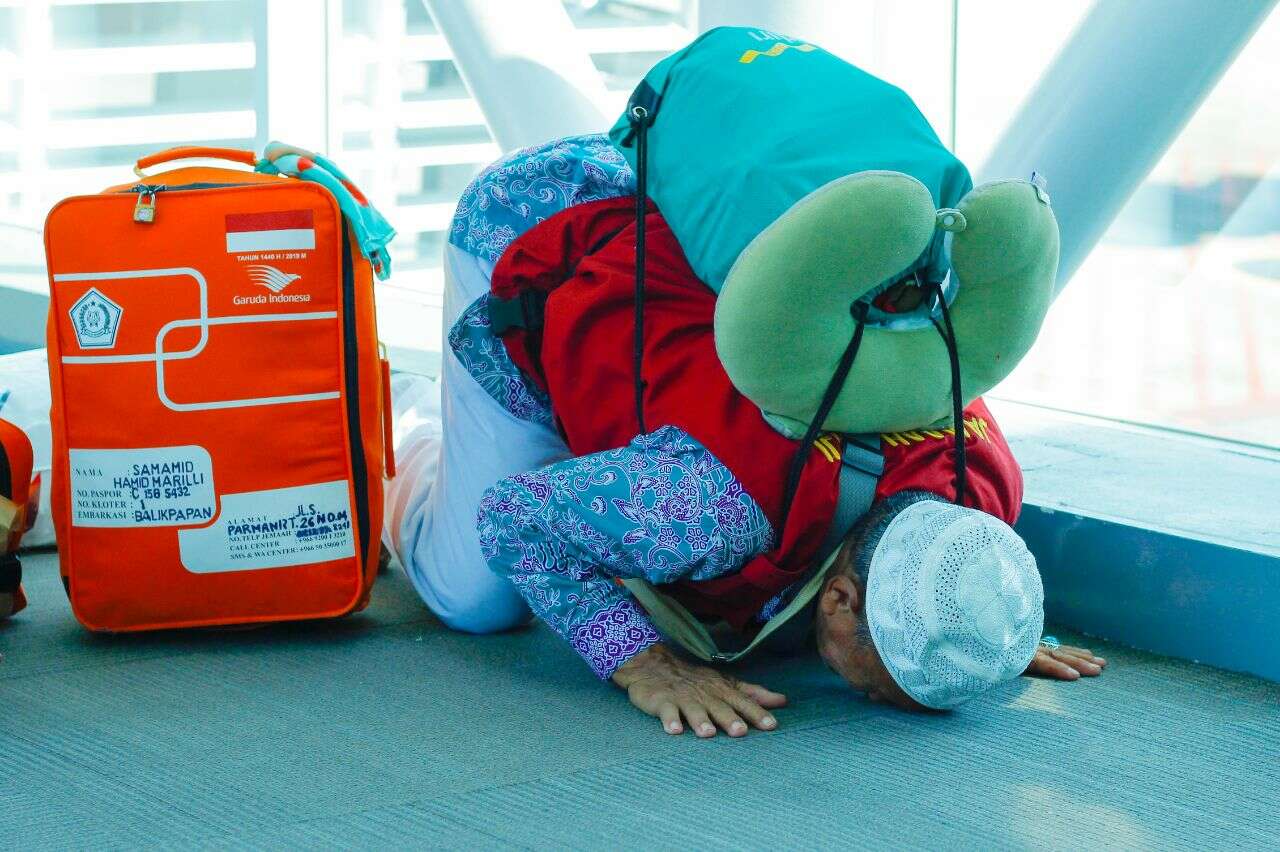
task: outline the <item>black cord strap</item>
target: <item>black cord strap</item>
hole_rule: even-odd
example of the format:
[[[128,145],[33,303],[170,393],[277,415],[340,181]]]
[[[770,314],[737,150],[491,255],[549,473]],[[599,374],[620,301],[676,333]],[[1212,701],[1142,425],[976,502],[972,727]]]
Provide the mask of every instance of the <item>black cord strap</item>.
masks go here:
[[[964,505],[967,488],[966,440],[963,416],[964,401],[962,392],[959,359],[955,335],[946,301],[940,284],[935,282],[932,286],[938,298],[945,329],[934,320],[933,325],[943,339],[948,352],[951,376],[951,390],[953,413],[953,426],[955,434],[955,455],[954,459],[955,479],[955,505]]]
[[[842,389],[860,348],[866,321],[866,305],[856,301],[850,308],[856,322],[853,334],[841,357],[836,369],[824,392],[821,402],[802,439],[793,459],[789,470],[777,532],[778,544],[780,544],[804,467],[813,444]]]
[[[644,416],[644,396],[645,386],[642,375],[644,336],[645,251],[647,200],[647,131],[652,119],[648,110],[642,106],[633,106],[629,114],[629,119],[635,134],[637,171],[636,209],[636,242],[633,353],[633,376],[636,416],[640,434],[647,433]]]

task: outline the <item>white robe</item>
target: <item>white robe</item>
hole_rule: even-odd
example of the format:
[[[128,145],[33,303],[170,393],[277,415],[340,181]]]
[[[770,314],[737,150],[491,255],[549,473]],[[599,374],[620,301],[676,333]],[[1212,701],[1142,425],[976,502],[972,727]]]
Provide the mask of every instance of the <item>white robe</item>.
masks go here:
[[[383,535],[428,607],[451,628],[480,633],[509,629],[530,619],[530,613],[510,582],[490,572],[482,556],[476,526],[477,512],[483,491],[505,476],[538,468],[572,455],[554,428],[521,420],[504,409],[467,373],[447,345],[448,330],[467,306],[489,290],[493,264],[449,244],[445,248],[442,375],[439,384],[421,377],[399,374],[393,379],[398,475],[386,484],[386,510]]]

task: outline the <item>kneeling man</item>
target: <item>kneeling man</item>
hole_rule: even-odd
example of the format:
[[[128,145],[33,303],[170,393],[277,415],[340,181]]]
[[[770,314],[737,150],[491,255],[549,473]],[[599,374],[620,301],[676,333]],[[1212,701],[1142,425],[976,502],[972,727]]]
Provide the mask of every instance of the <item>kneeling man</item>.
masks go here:
[[[872,436],[822,433],[797,457],[798,446],[732,384],[718,355],[712,327],[717,296],[695,276],[660,212],[648,211],[641,405],[633,407],[635,222],[629,171],[603,137],[581,137],[518,153],[479,176],[462,199],[446,255],[446,317],[453,322],[444,364],[444,441],[437,479],[393,484],[390,538],[423,598],[450,626],[482,633],[516,625],[533,613],[572,646],[597,675],[625,688],[636,707],[660,718],[667,733],[738,734],[774,728],[784,696],[684,659],[668,645],[673,639],[707,661],[733,659],[715,644],[708,625],[727,626],[745,645],[763,633],[810,623],[820,656],[856,689],[904,708],[948,709],[1024,672],[1068,679],[1099,673],[1105,662],[1083,650],[1040,646],[1044,598],[1034,559],[1011,527],[1021,504],[1022,478],[1002,435],[980,398],[964,409],[962,428],[933,428]],[[538,210],[546,196],[513,197],[513,186],[537,187],[541,171],[576,186],[572,203]],[[930,294],[906,279],[880,292],[875,305],[885,313],[917,308]],[[410,476],[435,464],[436,442],[411,440],[402,450]],[[963,500],[957,505],[957,440],[964,446]],[[478,554],[470,550],[470,528],[478,531]]]

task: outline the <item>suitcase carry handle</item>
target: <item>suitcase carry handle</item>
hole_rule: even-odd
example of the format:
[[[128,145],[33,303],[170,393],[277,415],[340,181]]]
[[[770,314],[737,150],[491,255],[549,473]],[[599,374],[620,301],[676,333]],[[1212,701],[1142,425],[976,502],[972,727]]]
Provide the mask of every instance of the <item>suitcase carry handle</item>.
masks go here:
[[[184,159],[197,158],[209,158],[229,160],[243,164],[252,168],[256,166],[258,159],[254,152],[240,149],[200,146],[179,146],[148,155],[137,160],[133,171],[140,177],[146,177],[142,170],[158,164]]]

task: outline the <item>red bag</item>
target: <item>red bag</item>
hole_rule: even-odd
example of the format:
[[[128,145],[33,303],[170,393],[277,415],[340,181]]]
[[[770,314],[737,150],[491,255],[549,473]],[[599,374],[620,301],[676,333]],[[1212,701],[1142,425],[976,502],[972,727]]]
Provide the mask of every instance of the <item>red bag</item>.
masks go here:
[[[0,418],[0,619],[14,614],[26,607],[26,600],[21,584],[21,566],[16,553],[22,536],[34,524],[40,483],[38,478],[33,482],[31,478],[33,458],[32,445],[23,430]]]

